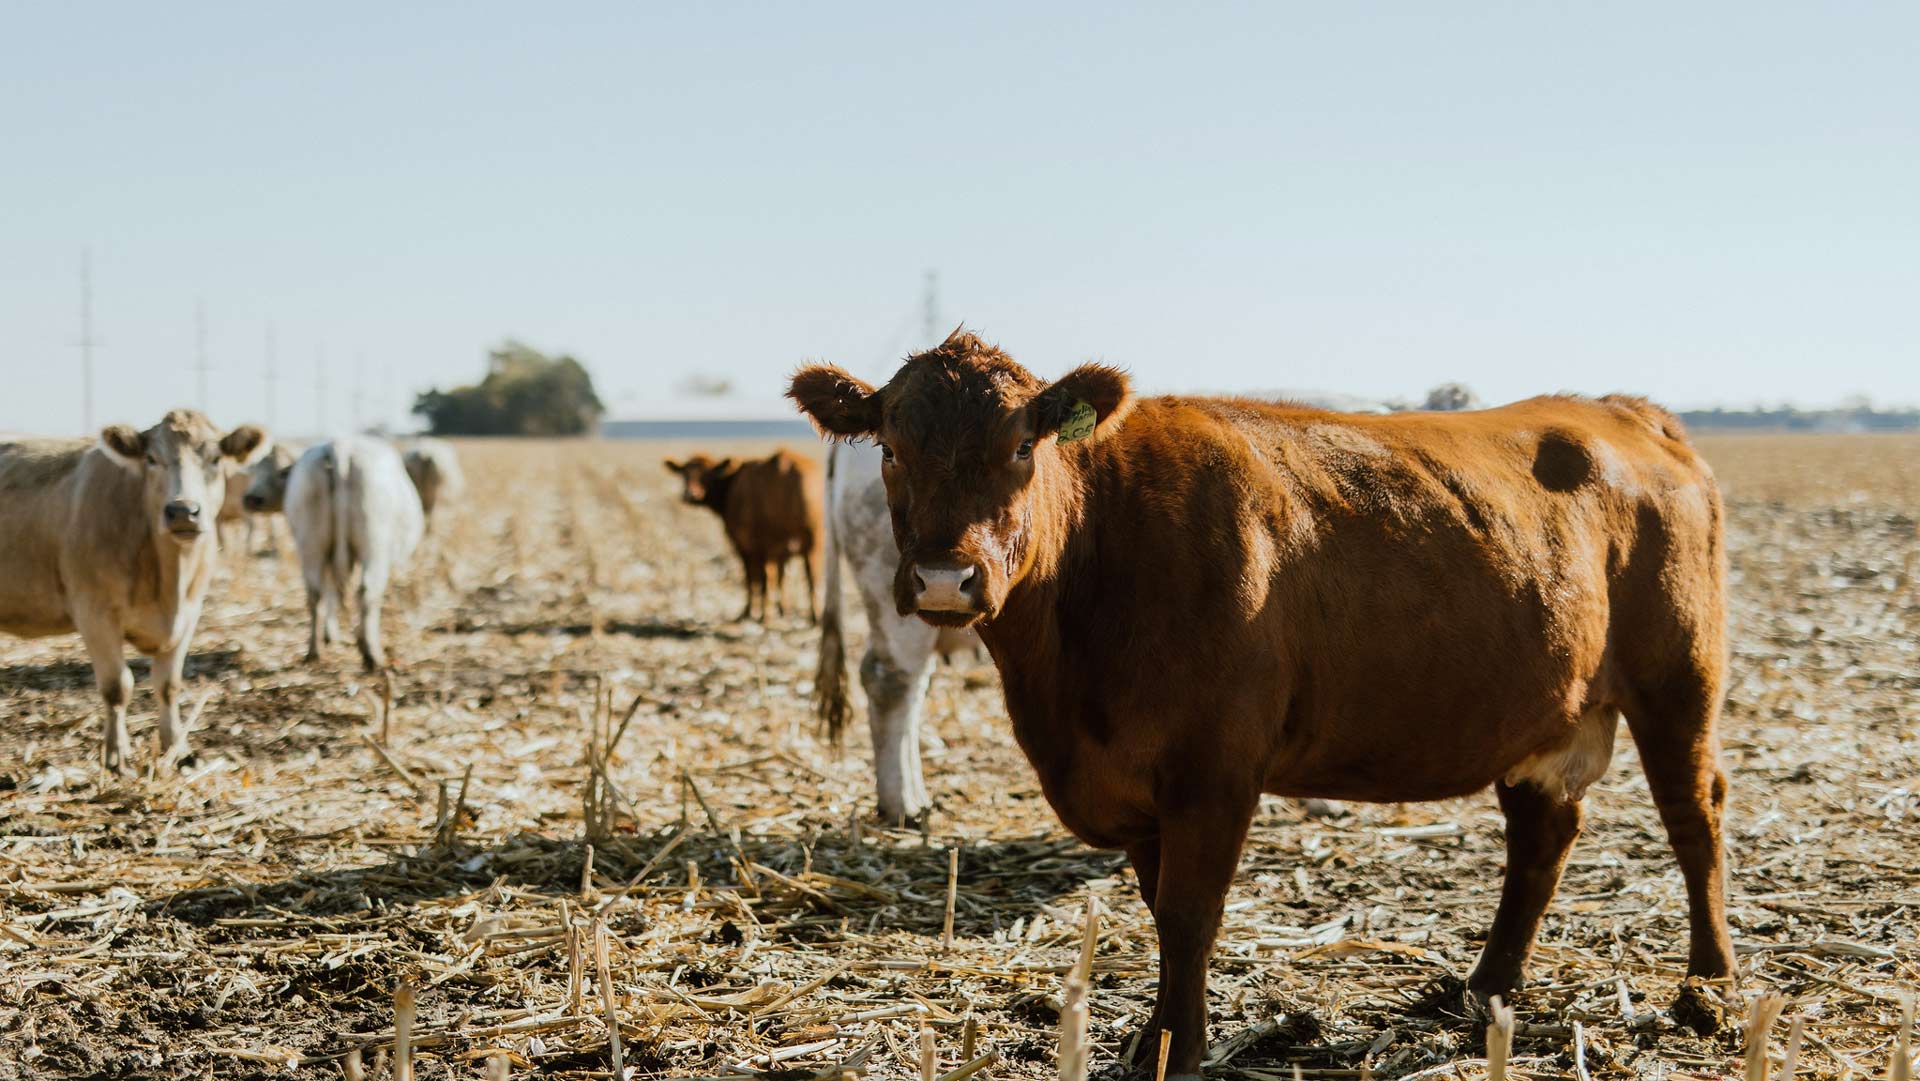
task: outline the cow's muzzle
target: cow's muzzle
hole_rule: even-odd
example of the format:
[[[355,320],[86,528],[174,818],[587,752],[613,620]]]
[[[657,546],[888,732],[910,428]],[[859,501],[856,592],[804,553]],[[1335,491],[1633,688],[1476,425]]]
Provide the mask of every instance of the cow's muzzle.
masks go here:
[[[166,528],[174,537],[186,540],[197,538],[203,531],[202,510],[198,503],[190,500],[175,500],[166,504],[163,511]]]
[[[242,502],[245,509],[252,512],[262,511],[268,503],[264,497],[253,494],[247,494],[242,497]]]
[[[920,561],[911,566],[908,577],[914,612],[927,622],[942,626],[966,626],[985,613],[984,576],[979,567],[966,563],[931,561]]]

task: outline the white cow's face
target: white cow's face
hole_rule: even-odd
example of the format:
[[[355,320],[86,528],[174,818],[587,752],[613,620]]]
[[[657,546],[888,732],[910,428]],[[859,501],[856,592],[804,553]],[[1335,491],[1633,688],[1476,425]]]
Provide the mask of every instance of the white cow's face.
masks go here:
[[[241,426],[223,436],[198,411],[174,409],[155,426],[141,433],[125,425],[111,425],[100,432],[100,447],[121,466],[141,476],[144,482],[144,513],[154,533],[169,536],[183,545],[193,544],[211,528],[223,500],[226,476],[268,449],[267,433],[252,425]]]

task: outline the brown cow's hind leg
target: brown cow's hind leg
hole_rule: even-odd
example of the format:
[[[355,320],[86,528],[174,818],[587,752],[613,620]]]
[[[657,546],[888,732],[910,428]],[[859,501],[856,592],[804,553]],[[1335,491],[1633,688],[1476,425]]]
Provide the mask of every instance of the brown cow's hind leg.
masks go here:
[[[1160,843],[1157,836],[1148,840],[1127,846],[1125,850],[1138,880],[1138,886],[1144,903],[1151,913],[1154,907],[1160,872]]]
[[[1728,782],[1718,763],[1718,741],[1713,729],[1719,698],[1717,686],[1644,696],[1639,708],[1628,714],[1629,729],[1639,749],[1642,766],[1682,872],[1688,896],[1690,933],[1688,975],[1712,978],[1733,975],[1735,965],[1726,919],[1723,813]]]
[[[758,593],[762,604],[761,610],[764,617],[764,565],[757,560],[742,554],[743,571],[746,582],[746,598],[745,605],[737,618],[741,623],[753,618],[755,600]]]
[[[1468,980],[1469,994],[1482,1003],[1496,995],[1508,995],[1523,984],[1526,965],[1541,919],[1554,894],[1564,866],[1582,823],[1582,802],[1560,799],[1529,783],[1510,785],[1500,782],[1495,787],[1506,821],[1507,865],[1500,902],[1480,958]]]

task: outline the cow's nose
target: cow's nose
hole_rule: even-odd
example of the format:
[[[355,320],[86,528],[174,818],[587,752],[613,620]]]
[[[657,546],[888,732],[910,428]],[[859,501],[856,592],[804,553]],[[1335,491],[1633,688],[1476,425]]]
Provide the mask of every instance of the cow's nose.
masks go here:
[[[243,496],[243,505],[246,509],[256,511],[261,509],[264,505],[265,501],[262,497],[251,494]]]
[[[171,529],[196,523],[200,513],[200,508],[197,502],[186,500],[178,500],[167,503],[164,509],[166,523]]]
[[[976,579],[976,567],[969,565],[930,563],[918,563],[913,572],[916,606],[923,611],[973,612],[979,609],[968,588]]]

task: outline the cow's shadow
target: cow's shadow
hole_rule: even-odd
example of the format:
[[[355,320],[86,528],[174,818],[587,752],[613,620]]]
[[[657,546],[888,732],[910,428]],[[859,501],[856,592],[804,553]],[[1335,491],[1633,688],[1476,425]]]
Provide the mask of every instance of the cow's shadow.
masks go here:
[[[76,658],[35,665],[29,664],[0,666],[0,690],[52,692],[95,689],[96,681],[93,666],[88,659]],[[195,649],[188,654],[183,673],[187,679],[217,679],[249,669],[247,656],[243,650],[235,649],[205,651]],[[128,650],[124,660],[137,682],[145,683],[151,679],[151,659]]]
[[[779,915],[770,932],[787,941],[805,942],[834,937],[843,926],[874,927],[936,937],[943,932],[948,849],[914,841],[901,831],[869,832],[857,843],[842,831],[813,836],[741,837],[738,853],[725,836],[690,825],[684,838],[669,851],[675,829],[618,837],[593,845],[593,875],[603,896],[631,886],[652,893],[684,893],[689,879],[687,862],[696,862],[703,891],[757,897]],[[482,847],[455,842],[372,864],[300,874],[276,882],[212,886],[181,891],[153,903],[153,914],[198,926],[289,911],[324,919],[469,895],[501,883],[525,892],[578,900],[589,846],[584,841],[523,832]],[[1087,883],[1112,877],[1127,865],[1122,854],[1089,849],[1069,838],[1043,837],[966,845],[958,863],[955,935],[990,937],[1008,922],[1085,891]],[[742,879],[739,854],[754,868],[751,884]]]
[[[745,637],[734,629],[684,620],[645,619],[629,620],[613,619],[600,624],[600,633],[652,640],[685,640],[712,638],[730,642],[740,641]],[[430,628],[430,633],[446,635],[464,635],[476,633],[495,633],[513,636],[528,635],[587,637],[593,633],[593,627],[585,621],[542,619],[517,621],[479,620],[462,618]]]

